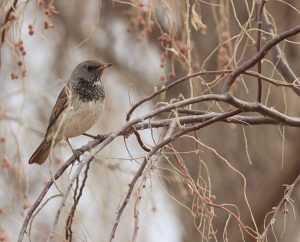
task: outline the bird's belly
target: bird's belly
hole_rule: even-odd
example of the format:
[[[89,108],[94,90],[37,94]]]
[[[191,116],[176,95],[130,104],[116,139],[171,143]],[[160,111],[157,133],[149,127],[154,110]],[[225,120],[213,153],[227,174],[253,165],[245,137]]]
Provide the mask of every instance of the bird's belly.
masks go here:
[[[78,136],[90,129],[99,117],[103,109],[103,105],[101,103],[93,101],[88,102],[83,102],[69,107],[64,110],[55,126],[55,130],[58,130],[57,135],[56,140],[59,140],[63,138],[70,138]]]

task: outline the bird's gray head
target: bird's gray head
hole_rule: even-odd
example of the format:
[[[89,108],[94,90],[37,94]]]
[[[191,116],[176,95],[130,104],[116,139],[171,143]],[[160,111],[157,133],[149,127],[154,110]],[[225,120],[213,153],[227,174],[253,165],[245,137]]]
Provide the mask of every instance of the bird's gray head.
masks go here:
[[[71,79],[75,80],[82,79],[80,80],[95,82],[100,81],[100,77],[101,77],[104,70],[112,65],[111,63],[101,63],[95,60],[87,60],[89,61],[85,61],[77,65],[72,73],[71,78]]]

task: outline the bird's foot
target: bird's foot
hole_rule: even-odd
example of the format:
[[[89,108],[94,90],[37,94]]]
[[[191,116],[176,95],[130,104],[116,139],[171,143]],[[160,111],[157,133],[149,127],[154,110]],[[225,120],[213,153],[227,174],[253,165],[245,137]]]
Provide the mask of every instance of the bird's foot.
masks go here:
[[[104,141],[107,137],[107,135],[99,135],[95,136],[95,139],[98,139],[100,143]]]
[[[96,139],[98,139],[100,143],[104,141],[107,137],[107,135],[96,135],[96,136],[85,133],[82,134],[84,135],[91,138]]]
[[[75,149],[72,150],[74,155],[75,155],[76,159],[78,162],[79,164],[81,162],[80,157],[84,152],[84,150],[80,148],[77,149],[73,150]]]

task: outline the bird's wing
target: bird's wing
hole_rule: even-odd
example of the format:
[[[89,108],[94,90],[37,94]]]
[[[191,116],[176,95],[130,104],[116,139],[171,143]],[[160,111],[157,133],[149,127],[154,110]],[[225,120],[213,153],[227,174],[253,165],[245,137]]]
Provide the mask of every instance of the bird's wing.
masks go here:
[[[53,108],[50,116],[49,123],[47,128],[45,138],[48,134],[48,133],[53,125],[59,117],[68,104],[68,99],[70,99],[70,94],[71,94],[69,86],[65,86],[59,95],[55,104]]]

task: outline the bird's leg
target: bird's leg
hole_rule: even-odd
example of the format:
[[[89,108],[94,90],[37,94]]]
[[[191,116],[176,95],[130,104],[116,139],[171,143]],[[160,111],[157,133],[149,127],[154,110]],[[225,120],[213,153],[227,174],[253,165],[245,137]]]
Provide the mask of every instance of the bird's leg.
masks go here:
[[[97,139],[101,142],[100,143],[104,141],[107,137],[107,135],[96,135],[96,136],[85,133],[81,134],[90,138]]]
[[[80,157],[84,152],[81,148],[75,149],[74,149],[67,138],[65,139],[68,145],[72,151],[74,155],[75,155],[78,162],[82,162],[80,161]]]

